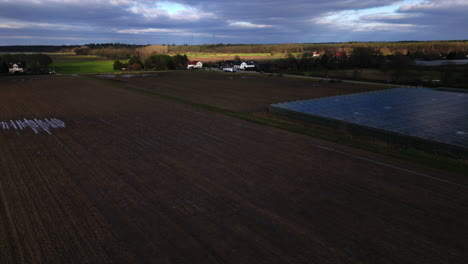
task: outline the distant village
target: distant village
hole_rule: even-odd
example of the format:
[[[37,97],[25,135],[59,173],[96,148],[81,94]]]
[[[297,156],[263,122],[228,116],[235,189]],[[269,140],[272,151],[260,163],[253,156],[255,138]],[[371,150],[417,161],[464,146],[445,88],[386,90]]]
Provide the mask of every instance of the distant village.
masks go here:
[[[253,60],[244,61],[240,61],[228,60],[214,65],[214,68],[218,68],[226,72],[234,72],[239,70],[242,71],[251,71],[256,70],[257,63]],[[203,63],[200,61],[190,61],[189,63],[188,61],[187,69],[191,70],[198,69],[203,69]]]

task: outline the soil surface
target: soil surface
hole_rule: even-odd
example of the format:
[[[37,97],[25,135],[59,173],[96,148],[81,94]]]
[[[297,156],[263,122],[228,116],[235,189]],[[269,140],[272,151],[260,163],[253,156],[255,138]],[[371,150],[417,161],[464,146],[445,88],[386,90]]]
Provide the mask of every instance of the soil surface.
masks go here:
[[[351,93],[366,92],[387,88],[378,86],[374,87],[347,83],[331,83],[327,81],[320,82],[315,80],[285,77],[279,77],[275,75],[261,74],[228,73],[212,72],[200,70],[185,71],[163,72],[156,76],[124,78],[111,78],[115,81],[122,82],[131,87],[153,91],[161,94],[168,95],[196,102],[241,112],[250,112],[267,111],[269,105],[275,103],[347,94]]]
[[[0,263],[290,263],[466,263],[468,248],[468,182],[453,179],[460,176],[289,132],[259,125],[111,86],[87,78],[67,76],[2,78],[0,88],[0,121],[57,118],[65,123],[65,127],[51,129],[51,135],[44,133],[34,134],[32,130],[0,130]],[[168,90],[179,80],[170,81],[170,74],[153,82]],[[219,75],[218,84],[231,83],[230,75]],[[280,96],[264,93],[272,99],[287,100]],[[240,86],[239,99],[249,88]],[[249,111],[250,102],[238,108]],[[211,87],[211,82],[204,85],[196,83],[197,87]],[[273,78],[275,83],[285,80]],[[243,79],[232,79],[243,84]]]

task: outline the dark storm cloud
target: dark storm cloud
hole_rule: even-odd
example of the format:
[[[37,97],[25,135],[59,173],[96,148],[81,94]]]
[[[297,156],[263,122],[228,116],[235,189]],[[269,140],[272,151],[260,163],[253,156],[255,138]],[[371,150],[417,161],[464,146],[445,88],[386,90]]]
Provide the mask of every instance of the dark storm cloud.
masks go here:
[[[283,18],[310,17],[325,12],[355,9],[359,9],[383,6],[394,3],[399,1],[391,0],[341,0],[322,0],[312,1],[302,0],[288,1],[274,0],[268,1],[264,0],[258,1],[241,0],[237,1],[216,1],[206,0],[197,2],[196,6],[224,16],[241,18],[246,19],[269,18],[274,17]],[[177,1],[182,3],[189,4],[193,3],[193,1]]]
[[[415,4],[404,5],[399,8],[393,13],[385,13],[366,15],[361,18],[369,23],[375,22],[398,26],[399,25],[410,25],[414,28],[413,37],[418,36],[424,39],[467,39],[468,35],[468,27],[465,26],[466,24],[468,9],[468,1],[427,1]],[[407,39],[413,39],[411,37]]]
[[[281,1],[277,0],[263,1],[242,0],[232,1],[215,1],[211,0],[189,1],[112,0],[108,1],[98,0],[0,0],[0,45],[29,43],[34,44],[50,43],[63,44],[78,44],[107,41],[145,44],[150,43],[267,43],[372,40],[434,39],[439,39],[439,35],[446,39],[457,39],[467,35],[463,22],[463,15],[468,11],[466,1],[428,1],[408,0],[404,1],[384,0],[327,0],[307,1],[299,0]],[[389,12],[385,7],[393,7]],[[447,28],[455,29],[449,32]]]

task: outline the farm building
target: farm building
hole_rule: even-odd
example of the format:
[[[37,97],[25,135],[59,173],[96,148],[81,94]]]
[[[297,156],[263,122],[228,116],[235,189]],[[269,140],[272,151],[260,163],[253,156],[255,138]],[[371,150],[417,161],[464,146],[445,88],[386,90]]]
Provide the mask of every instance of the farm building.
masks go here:
[[[255,69],[255,61],[249,61],[245,62],[242,62],[234,63],[234,68],[237,70],[251,70]]]
[[[25,71],[23,69],[23,67],[21,63],[10,63],[9,66],[9,73],[21,72]]]
[[[349,55],[345,52],[336,52],[335,57],[346,57]]]
[[[192,61],[188,63],[187,69],[202,69],[203,67],[203,63],[199,61],[198,62],[196,61]]]

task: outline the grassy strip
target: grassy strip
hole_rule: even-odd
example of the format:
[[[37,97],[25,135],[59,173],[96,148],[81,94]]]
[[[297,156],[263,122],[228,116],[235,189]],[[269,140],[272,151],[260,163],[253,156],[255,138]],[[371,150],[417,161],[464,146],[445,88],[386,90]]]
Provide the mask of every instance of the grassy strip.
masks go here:
[[[184,99],[154,92],[131,87],[121,84],[110,82],[111,81],[97,79],[93,77],[86,77],[98,81],[104,82],[113,86],[140,93],[158,97],[164,99],[196,108],[218,113],[240,119],[258,124],[277,128],[337,143],[377,153],[404,160],[408,160],[431,167],[464,174],[468,174],[468,165],[463,161],[458,160],[443,156],[440,156],[414,149],[397,149],[380,147],[367,142],[349,138],[312,129],[281,121],[275,120],[269,118],[261,117],[246,113],[241,113],[226,109],[206,104],[197,103]]]
[[[69,61],[55,62],[50,66],[54,67],[56,72],[62,74],[80,74],[103,73],[118,72],[113,69],[113,65],[114,61],[108,60],[102,60],[100,61]]]

